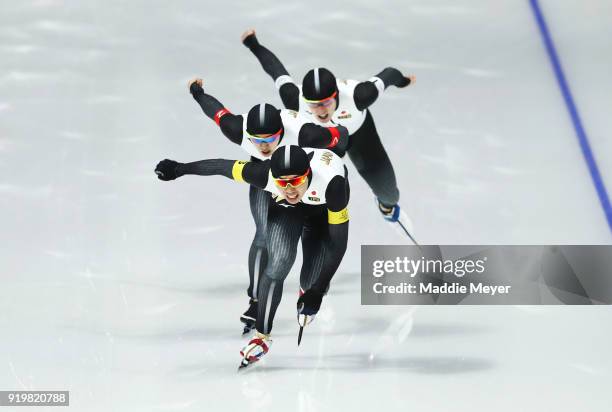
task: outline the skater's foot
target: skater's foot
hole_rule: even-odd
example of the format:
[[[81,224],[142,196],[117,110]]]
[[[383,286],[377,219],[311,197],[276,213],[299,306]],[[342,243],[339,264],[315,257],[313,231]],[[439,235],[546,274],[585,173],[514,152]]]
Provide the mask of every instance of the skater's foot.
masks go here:
[[[402,209],[401,209],[399,204],[397,204],[390,206],[384,204],[377,199],[376,200],[379,210],[385,220],[391,223],[398,223],[393,225],[394,229],[402,236],[408,236],[415,245],[419,245],[418,244],[414,237],[414,233],[412,221]]]
[[[242,357],[241,363],[239,369],[244,368],[258,361],[268,352],[272,342],[270,335],[263,334],[259,332],[257,332],[254,338],[250,340],[248,344],[239,352]]]
[[[384,205],[383,203],[378,200],[378,207],[383,216],[384,219],[391,222],[398,222],[400,215],[400,208],[399,204],[391,206]]]
[[[253,328],[254,330],[257,314],[258,308],[258,304],[256,299],[249,299],[249,306],[247,310],[240,316],[240,320],[244,325],[243,334],[248,334]]]

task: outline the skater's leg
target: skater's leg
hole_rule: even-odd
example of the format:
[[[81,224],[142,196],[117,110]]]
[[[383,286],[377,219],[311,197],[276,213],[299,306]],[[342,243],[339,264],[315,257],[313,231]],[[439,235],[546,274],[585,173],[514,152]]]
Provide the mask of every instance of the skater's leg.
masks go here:
[[[270,198],[270,194],[254,186],[250,186],[249,195],[249,200],[250,208],[256,228],[255,235],[250,247],[248,260],[249,278],[249,285],[247,291],[249,298],[249,304],[247,309],[240,317],[240,321],[244,323],[243,334],[250,332],[255,326],[258,308],[257,295],[258,284],[267,262],[266,231]]]
[[[363,124],[356,132],[351,135],[351,141],[348,153],[351,160],[360,174],[368,184],[381,204],[386,207],[393,207],[399,202],[399,192],[393,167],[389,158],[382,144],[369,110]]]
[[[258,311],[256,325],[257,331],[264,334],[269,334],[272,329],[274,315],[282,297],[283,283],[293,264],[297,253],[297,247],[302,229],[302,217],[298,210],[291,208],[285,208],[273,206],[270,209],[266,234],[268,254],[268,261],[265,269],[261,277],[258,289]]]
[[[267,262],[266,231],[270,198],[270,194],[254,186],[250,186],[249,195],[249,200],[251,212],[255,223],[256,229],[255,235],[251,244],[248,261],[249,269],[249,286],[247,290],[248,296],[252,299],[257,299],[257,287],[261,274],[266,266]]]
[[[275,279],[264,273],[261,280],[260,287],[260,291],[258,305],[258,314],[256,324],[256,328],[259,333],[269,335],[272,330],[274,316],[282,298],[284,279]]]

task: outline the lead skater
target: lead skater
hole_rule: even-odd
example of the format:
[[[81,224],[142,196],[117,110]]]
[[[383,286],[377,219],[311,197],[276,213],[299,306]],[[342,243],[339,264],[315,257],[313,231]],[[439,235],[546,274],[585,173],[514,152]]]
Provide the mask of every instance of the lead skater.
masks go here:
[[[341,159],[331,151],[323,149],[303,149],[297,146],[282,146],[275,151],[269,161],[249,162],[219,159],[209,159],[185,164],[166,159],[157,164],[155,171],[160,180],[173,180],[186,174],[203,175],[221,175],[237,181],[243,181],[271,193],[274,200],[269,210],[266,234],[266,245],[268,252],[268,263],[262,275],[257,294],[259,303],[256,324],[256,335],[241,352],[241,366],[245,367],[257,361],[268,352],[272,341],[270,337],[274,317],[282,296],[284,282],[295,260],[298,241],[302,237],[303,264],[300,275],[300,283],[304,290],[297,301],[298,321],[302,327],[310,322],[319,311],[323,297],[345,253],[348,239],[348,214],[349,186],[346,169]]]

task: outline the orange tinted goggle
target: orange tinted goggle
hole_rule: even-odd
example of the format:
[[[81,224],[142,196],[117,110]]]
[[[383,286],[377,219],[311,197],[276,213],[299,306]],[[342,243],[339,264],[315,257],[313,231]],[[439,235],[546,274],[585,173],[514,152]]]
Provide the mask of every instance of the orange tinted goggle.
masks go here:
[[[310,108],[323,107],[327,107],[333,103],[333,99],[337,96],[337,91],[335,91],[330,97],[320,100],[311,100],[304,98],[307,104]]]
[[[274,181],[277,186],[281,188],[286,188],[289,186],[293,187],[297,187],[301,185],[307,181],[308,175],[310,173],[310,169],[308,169],[308,171],[303,175],[288,179],[280,179],[274,178]]]

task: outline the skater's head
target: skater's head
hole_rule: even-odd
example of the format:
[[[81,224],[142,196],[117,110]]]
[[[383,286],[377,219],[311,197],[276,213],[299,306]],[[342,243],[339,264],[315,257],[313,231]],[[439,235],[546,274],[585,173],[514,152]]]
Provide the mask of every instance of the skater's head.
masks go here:
[[[289,204],[297,204],[302,198],[307,190],[311,176],[310,159],[304,150],[298,146],[289,145],[291,146],[282,146],[275,151],[271,158],[271,173],[276,186]]]
[[[268,157],[274,152],[283,136],[284,132],[282,120],[280,115],[280,111],[270,104],[259,104],[251,108],[247,116],[247,122],[246,129],[248,137],[251,142],[263,156]]]
[[[338,96],[338,90],[335,76],[328,70],[324,68],[316,68],[309,71],[305,76],[302,83],[302,89],[303,97],[309,109],[317,119],[323,123],[329,122],[339,103]]]

